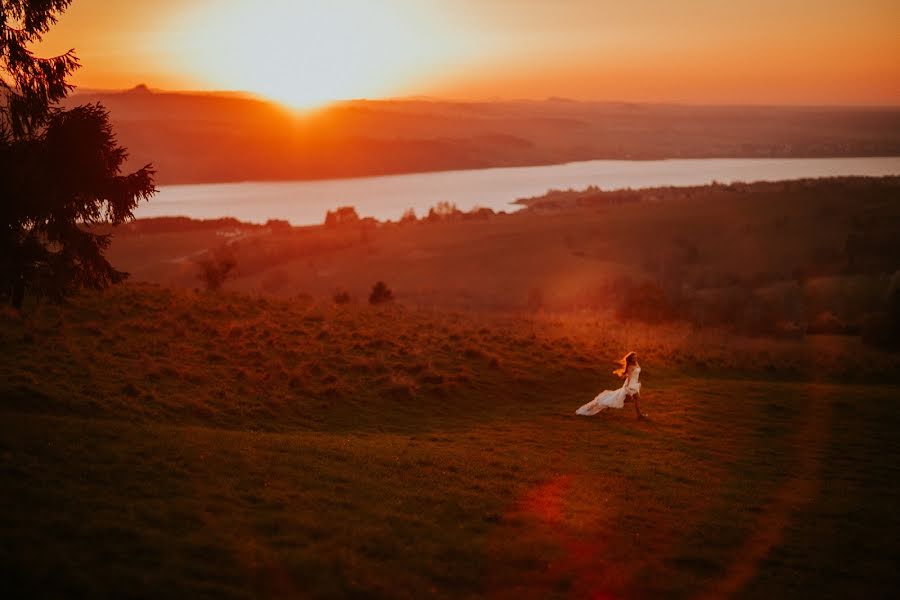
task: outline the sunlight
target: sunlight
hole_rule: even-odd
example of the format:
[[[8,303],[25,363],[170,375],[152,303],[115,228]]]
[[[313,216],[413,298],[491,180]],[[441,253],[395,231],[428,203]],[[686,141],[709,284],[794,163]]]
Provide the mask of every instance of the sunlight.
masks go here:
[[[311,108],[333,100],[408,94],[466,53],[465,49],[434,16],[407,0],[390,0],[374,3],[363,0],[334,0],[326,3],[313,0],[275,0],[261,4],[233,0],[211,16],[209,10],[183,14],[171,41],[179,50],[173,58],[179,70],[186,71],[200,84],[224,89],[250,91],[295,108]]]

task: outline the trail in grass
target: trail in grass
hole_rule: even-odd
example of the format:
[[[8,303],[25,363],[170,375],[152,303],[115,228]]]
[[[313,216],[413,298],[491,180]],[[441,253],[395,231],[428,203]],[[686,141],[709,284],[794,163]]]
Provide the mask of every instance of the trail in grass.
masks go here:
[[[792,521],[796,513],[815,500],[821,486],[821,458],[828,444],[831,403],[829,395],[820,393],[817,385],[811,384],[807,387],[810,396],[801,427],[791,439],[791,450],[794,454],[791,473],[772,500],[770,508],[759,517],[741,547],[735,554],[724,576],[714,582],[701,597],[708,598],[732,597],[739,592],[756,576],[761,562],[782,540],[786,529]]]

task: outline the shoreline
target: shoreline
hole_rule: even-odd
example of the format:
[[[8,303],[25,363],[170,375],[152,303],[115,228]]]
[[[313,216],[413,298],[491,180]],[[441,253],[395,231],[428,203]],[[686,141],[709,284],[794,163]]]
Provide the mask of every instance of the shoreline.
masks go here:
[[[438,203],[449,202],[464,212],[486,207],[496,212],[515,212],[529,202],[559,191],[616,191],[708,186],[717,183],[725,185],[849,177],[887,177],[900,175],[900,157],[856,157],[852,159],[668,159],[664,161],[588,161],[537,167],[514,167],[382,176],[365,178],[311,181],[269,181],[161,186],[157,196],[137,208],[134,216],[141,218],[183,216],[198,220],[232,217],[243,222],[261,224],[271,220],[284,220],[295,226],[320,224],[326,212],[341,206],[354,206],[361,217],[370,217],[382,222],[397,221],[409,208],[421,216]]]
[[[457,168],[390,171],[351,175],[298,177],[281,177],[254,179],[203,179],[167,182],[158,185],[159,189],[195,186],[263,184],[287,184],[339,182],[425,175],[438,175],[459,173],[501,171],[516,169],[548,168],[602,162],[649,163],[684,161],[733,161],[738,160],[771,161],[840,160],[881,160],[900,159],[900,154],[859,154],[808,155],[796,156],[769,156],[765,157],[732,155],[724,156],[684,156],[610,157],[550,162],[542,161],[538,162],[506,165],[494,165]]]

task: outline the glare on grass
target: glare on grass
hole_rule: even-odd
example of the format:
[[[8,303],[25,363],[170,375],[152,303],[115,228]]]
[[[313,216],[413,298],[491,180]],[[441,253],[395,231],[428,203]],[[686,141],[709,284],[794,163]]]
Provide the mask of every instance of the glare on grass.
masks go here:
[[[170,42],[179,49],[174,67],[189,72],[201,85],[225,89],[249,91],[295,108],[312,108],[333,100],[407,94],[432,78],[468,52],[463,39],[453,37],[451,30],[437,19],[438,15],[421,10],[411,0],[387,0],[376,2],[364,0],[273,0],[266,2],[229,1],[182,15]]]

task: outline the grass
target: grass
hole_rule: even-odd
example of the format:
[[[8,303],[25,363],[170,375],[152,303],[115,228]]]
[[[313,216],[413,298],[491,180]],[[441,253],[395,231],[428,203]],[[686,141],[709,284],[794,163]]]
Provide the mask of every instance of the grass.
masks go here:
[[[900,458],[898,392],[896,382],[897,360],[823,337],[801,341],[721,340],[678,327],[626,327],[582,318],[494,316],[388,307],[335,306],[230,295],[200,295],[148,286],[121,286],[105,294],[84,296],[63,307],[33,306],[24,317],[2,316],[0,374],[0,576],[8,596],[377,597],[524,597],[883,596],[900,584],[896,571]],[[574,417],[574,409],[612,381],[610,360],[630,347],[643,356],[646,422],[635,421],[630,406],[592,419]],[[839,364],[857,378],[843,383]]]

